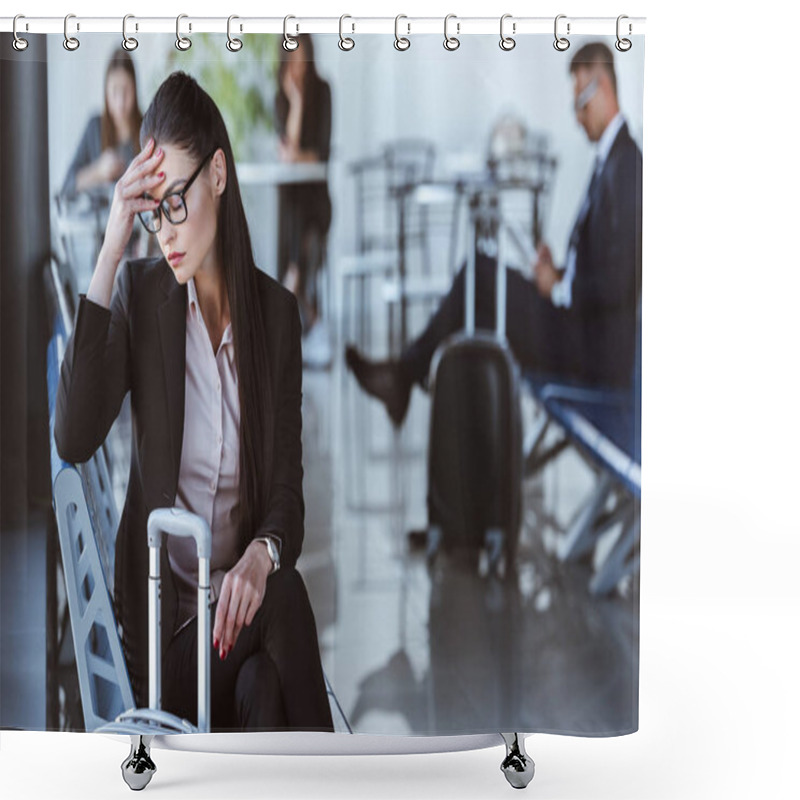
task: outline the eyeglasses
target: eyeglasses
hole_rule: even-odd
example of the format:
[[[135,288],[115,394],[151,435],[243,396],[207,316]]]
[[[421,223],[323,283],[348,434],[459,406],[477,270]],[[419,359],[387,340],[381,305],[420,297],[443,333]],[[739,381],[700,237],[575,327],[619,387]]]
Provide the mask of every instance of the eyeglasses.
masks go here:
[[[583,111],[596,93],[598,88],[598,83],[597,78],[593,78],[581,92],[580,92],[575,100],[574,108],[576,113]]]
[[[181,189],[164,195],[156,209],[142,211],[138,213],[139,218],[146,230],[150,233],[154,234],[161,230],[161,213],[174,225],[182,224],[187,219],[188,213],[185,196],[191,186],[206,164],[218,148],[215,147],[203,160]],[[150,197],[145,193],[144,197]]]

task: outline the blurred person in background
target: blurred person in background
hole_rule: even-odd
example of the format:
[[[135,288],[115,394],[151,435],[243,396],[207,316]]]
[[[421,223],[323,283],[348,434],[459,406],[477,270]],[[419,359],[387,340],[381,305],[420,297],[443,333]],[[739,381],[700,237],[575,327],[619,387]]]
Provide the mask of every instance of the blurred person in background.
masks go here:
[[[326,179],[312,182],[284,183],[279,188],[279,220],[278,279],[298,297],[304,334],[303,352],[305,364],[315,366],[329,366],[331,357],[326,328],[319,324],[319,309],[316,288],[317,275],[324,262],[326,239],[331,220],[331,202]],[[298,47],[292,52],[279,47],[278,87],[275,100],[277,130],[280,137],[279,154],[283,163],[327,163],[330,153],[331,121],[331,92],[329,84],[319,76],[315,67],[313,44],[309,34],[297,35]]]
[[[122,174],[139,150],[139,132],[142,116],[138,103],[135,68],[130,53],[120,49],[111,56],[106,69],[103,114],[92,116],[87,124],[62,186],[61,194],[68,198],[96,187],[113,184]]]
[[[565,265],[555,265],[549,245],[542,243],[530,265],[530,276],[513,269],[508,271],[506,333],[513,354],[523,368],[603,386],[626,386],[630,381],[634,363],[642,257],[642,155],[619,108],[613,54],[604,43],[585,44],[573,57],[570,64],[575,118],[596,148],[594,169],[568,243]],[[442,342],[464,326],[465,268],[461,269],[445,298],[421,335],[406,346],[398,360],[370,361],[353,346],[346,347],[346,362],[362,389],[382,402],[396,428],[403,424],[414,383],[424,386],[434,354]],[[476,328],[494,328],[496,281],[496,261],[482,254],[476,259]]]

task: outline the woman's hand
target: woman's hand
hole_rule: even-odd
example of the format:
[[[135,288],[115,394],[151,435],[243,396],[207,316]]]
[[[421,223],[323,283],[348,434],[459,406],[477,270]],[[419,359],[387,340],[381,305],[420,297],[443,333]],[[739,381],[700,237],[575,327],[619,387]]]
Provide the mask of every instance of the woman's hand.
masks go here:
[[[235,644],[243,625],[250,625],[263,600],[266,589],[267,577],[273,567],[273,563],[265,546],[260,542],[251,542],[243,555],[234,567],[226,573],[221,588],[215,618],[213,634],[214,648],[219,650],[220,658],[224,660]]]
[[[296,144],[285,137],[282,137],[279,142],[279,157],[282,162],[287,163],[293,163],[298,161],[299,153],[299,149]]]
[[[284,78],[282,83],[282,87],[291,106],[292,105],[302,102],[302,90],[300,82],[290,69],[287,69],[284,74]]]
[[[156,171],[163,157],[161,148],[152,153],[154,142],[152,137],[145,147],[132,161],[115,186],[101,253],[103,260],[119,265],[131,235],[136,214],[141,211],[155,209],[158,205],[157,201],[142,197],[145,192],[151,193],[164,179],[164,173]]]

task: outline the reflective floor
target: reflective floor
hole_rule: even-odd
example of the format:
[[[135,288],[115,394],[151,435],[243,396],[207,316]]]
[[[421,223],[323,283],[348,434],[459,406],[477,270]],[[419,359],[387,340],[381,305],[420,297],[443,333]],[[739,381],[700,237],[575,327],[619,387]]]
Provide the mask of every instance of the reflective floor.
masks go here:
[[[304,487],[307,511],[305,548],[298,566],[306,581],[316,614],[324,668],[354,731],[390,734],[465,733],[507,729],[596,735],[631,731],[637,727],[638,659],[638,586],[633,581],[607,599],[592,598],[587,590],[592,563],[561,564],[552,552],[557,538],[593,485],[596,476],[575,452],[567,450],[536,477],[525,482],[523,522],[517,564],[504,581],[481,576],[473,566],[442,556],[430,573],[423,552],[410,546],[407,533],[425,527],[426,461],[429,397],[416,389],[403,431],[395,435],[381,406],[361,393],[338,361],[331,372],[304,372]],[[532,418],[533,404],[525,401],[525,418]]]

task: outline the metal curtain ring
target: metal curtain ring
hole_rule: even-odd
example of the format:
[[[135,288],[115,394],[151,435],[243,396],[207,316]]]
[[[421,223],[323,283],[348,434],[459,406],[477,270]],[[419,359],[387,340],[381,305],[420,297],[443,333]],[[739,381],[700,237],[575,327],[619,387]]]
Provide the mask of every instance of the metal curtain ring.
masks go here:
[[[513,50],[516,45],[516,41],[510,36],[504,35],[504,24],[506,19],[512,18],[512,14],[505,14],[501,16],[500,25],[500,40],[499,45],[502,50],[507,51]],[[512,25],[512,33],[516,34],[516,24],[515,21]]]
[[[343,24],[345,19],[353,19],[349,14],[345,14],[340,17],[339,24],[339,39],[338,46],[343,51],[349,51],[353,49],[355,45],[355,43],[353,39],[349,37],[344,37],[343,32]],[[353,32],[354,32],[355,28],[354,22],[350,24]]]
[[[554,48],[561,52],[565,51],[569,48],[570,44],[569,40],[564,37],[559,37],[558,28],[559,19],[567,19],[566,15],[560,14],[555,17],[554,28],[555,41],[554,42]],[[567,26],[567,35],[570,35],[570,24],[568,21]]]
[[[448,36],[448,24],[450,19],[457,19],[456,14],[449,14],[445,17],[444,24],[444,39],[443,46],[449,51],[454,51],[458,49],[460,45],[460,40],[456,37],[460,32],[460,22],[456,22],[456,36]]]
[[[135,17],[131,14],[128,14],[123,17],[122,30],[122,47],[127,51],[134,51],[138,46],[138,40],[135,38],[127,36],[127,20]]]
[[[402,14],[395,17],[395,39],[394,46],[397,51],[407,51],[411,45],[409,38],[399,36],[399,21],[402,19],[407,19],[406,15]],[[407,23],[407,31],[410,35],[410,23]]]
[[[284,50],[291,52],[297,49],[299,43],[297,39],[289,35],[288,30],[288,21],[297,18],[291,15],[287,15],[284,19],[284,23],[283,30],[284,40],[282,43]]]
[[[240,18],[236,15],[229,15],[227,23],[227,38],[226,47],[231,52],[237,52],[243,48],[243,42],[239,39],[231,36],[231,21]]]
[[[621,15],[617,18],[616,29],[616,36],[617,40],[615,44],[616,49],[621,52],[626,52],[631,49],[632,43],[630,39],[620,37],[620,24],[623,19],[628,19],[627,15]],[[632,27],[630,23],[628,23],[628,33],[632,33]]]
[[[176,19],[176,36],[175,47],[180,51],[187,51],[192,45],[192,41],[187,37],[182,36],[180,32],[180,25],[181,19],[189,18],[187,14],[179,14]],[[189,26],[189,30],[191,33],[191,23]]]
[[[63,47],[69,51],[76,51],[81,44],[77,38],[69,36],[68,31],[68,22],[70,18],[75,18],[76,14],[66,14],[64,21],[64,38]],[[76,22],[76,29],[79,30],[79,26]]]
[[[13,32],[13,38],[12,45],[16,51],[23,51],[28,47],[29,41],[20,37],[17,32],[17,20],[26,18],[23,15],[19,14],[14,17],[12,30]]]

